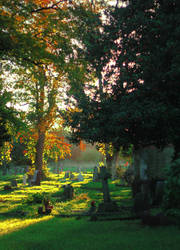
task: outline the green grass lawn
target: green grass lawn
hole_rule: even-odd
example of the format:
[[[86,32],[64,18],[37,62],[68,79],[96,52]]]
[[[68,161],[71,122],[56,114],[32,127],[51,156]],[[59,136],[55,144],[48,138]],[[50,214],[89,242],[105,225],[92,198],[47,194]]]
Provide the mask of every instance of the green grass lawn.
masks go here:
[[[44,250],[49,249],[76,250],[99,250],[108,249],[115,250],[120,249],[124,250],[128,249],[137,250],[178,250],[180,245],[180,231],[177,227],[173,226],[152,228],[147,226],[142,226],[139,220],[119,221],[120,220],[110,221],[98,221],[94,222],[90,221],[88,217],[83,217],[77,221],[77,217],[63,218],[58,215],[66,215],[79,212],[86,211],[90,205],[91,200],[95,200],[97,204],[102,202],[101,182],[92,183],[92,174],[89,172],[84,175],[84,182],[64,180],[64,172],[60,175],[51,174],[50,179],[42,182],[41,186],[37,187],[33,187],[23,186],[22,181],[22,175],[16,176],[18,183],[18,187],[8,191],[3,190],[4,185],[9,184],[11,179],[15,178],[15,176],[1,177],[0,180],[0,250]],[[112,199],[116,201],[119,206],[132,206],[131,192],[128,187],[118,187],[115,182],[109,182],[109,185]],[[51,215],[46,215],[42,216],[38,215],[37,210],[40,203],[31,202],[31,198],[43,194],[51,195],[54,208]],[[73,185],[75,194],[74,199],[67,201],[63,201],[60,199],[62,191],[62,185],[69,183]]]
[[[51,249],[58,250],[56,249],[69,250],[99,250],[108,249],[115,250],[120,249],[124,250],[128,249],[135,250],[178,250],[180,245],[179,231],[175,227],[157,228],[142,227],[138,221],[134,221],[122,222],[118,221],[106,222],[91,222],[86,219],[77,220],[73,218],[66,219],[49,217],[48,220],[39,222],[0,237],[0,249],[5,250],[47,250]]]

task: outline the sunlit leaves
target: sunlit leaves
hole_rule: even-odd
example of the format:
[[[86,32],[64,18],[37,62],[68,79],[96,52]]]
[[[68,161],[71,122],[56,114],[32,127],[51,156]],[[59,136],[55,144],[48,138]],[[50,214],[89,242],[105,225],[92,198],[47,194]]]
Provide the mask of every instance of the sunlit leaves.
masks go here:
[[[51,159],[57,161],[60,159],[64,159],[71,156],[71,145],[65,141],[61,131],[49,131],[51,132],[46,132],[45,140],[43,157],[45,162],[49,159]],[[27,132],[28,131],[20,132],[18,133],[17,138],[19,142],[24,144],[26,149],[23,152],[26,157],[31,160],[32,164],[36,163],[35,162],[36,152],[36,146],[38,138],[38,133],[34,129]]]
[[[1,148],[0,146],[0,165],[7,164],[11,161],[11,155],[12,147],[13,147],[11,143],[9,142],[5,142]]]

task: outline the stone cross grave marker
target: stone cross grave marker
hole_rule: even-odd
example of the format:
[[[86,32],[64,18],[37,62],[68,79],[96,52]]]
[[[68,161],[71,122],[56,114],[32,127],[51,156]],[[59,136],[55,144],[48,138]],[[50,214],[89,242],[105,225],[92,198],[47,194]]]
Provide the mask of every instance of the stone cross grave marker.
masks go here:
[[[111,202],[109,189],[108,184],[108,178],[110,178],[110,174],[107,171],[106,167],[100,167],[100,178],[102,181],[102,187],[103,195],[104,203],[106,203]]]
[[[98,213],[104,213],[108,212],[113,213],[118,211],[118,207],[116,203],[116,202],[111,200],[110,195],[108,183],[108,178],[112,177],[111,176],[107,171],[106,167],[100,167],[100,176],[99,176],[102,181],[102,185],[103,197],[104,202],[99,204],[99,206],[97,212]]]

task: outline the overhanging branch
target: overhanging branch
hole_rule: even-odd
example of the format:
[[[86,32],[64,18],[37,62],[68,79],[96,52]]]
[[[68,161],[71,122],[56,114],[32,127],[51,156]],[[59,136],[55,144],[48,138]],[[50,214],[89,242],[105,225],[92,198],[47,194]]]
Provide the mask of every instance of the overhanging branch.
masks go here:
[[[67,0],[61,0],[57,2],[48,7],[49,6],[45,7],[42,7],[35,10],[32,10],[31,13],[35,13],[40,12],[44,10],[57,9],[59,4],[65,2],[67,2]],[[73,2],[69,0],[69,3],[71,3]]]

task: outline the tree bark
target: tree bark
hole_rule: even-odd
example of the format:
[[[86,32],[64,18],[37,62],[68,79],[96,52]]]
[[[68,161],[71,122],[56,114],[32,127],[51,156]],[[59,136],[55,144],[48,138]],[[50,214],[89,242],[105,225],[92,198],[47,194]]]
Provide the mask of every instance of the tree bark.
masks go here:
[[[112,156],[108,151],[109,151],[108,149],[108,145],[107,143],[105,151],[106,153],[106,164],[108,172],[111,174],[111,178],[114,179],[115,179],[116,174],[117,164],[119,152],[119,150],[117,150],[117,149],[113,147],[113,152]]]
[[[36,180],[35,185],[38,185],[39,186],[41,182],[42,176],[43,159],[44,144],[45,140],[45,132],[41,132],[39,129],[38,134],[38,138],[36,146],[36,153],[35,164],[36,170],[38,170],[37,176]]]

